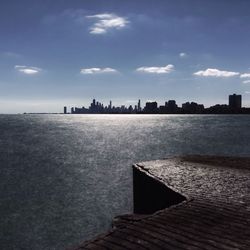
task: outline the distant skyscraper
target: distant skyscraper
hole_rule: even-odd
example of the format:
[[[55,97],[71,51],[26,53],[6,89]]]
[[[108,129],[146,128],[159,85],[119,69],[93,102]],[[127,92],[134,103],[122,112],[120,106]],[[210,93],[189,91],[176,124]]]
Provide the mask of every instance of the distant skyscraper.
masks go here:
[[[137,107],[138,111],[141,111],[141,102],[139,98]]]
[[[242,96],[240,95],[232,94],[234,95],[229,95],[229,107],[232,109],[240,109],[242,106]]]
[[[64,114],[67,114],[67,108],[68,107],[64,106]]]

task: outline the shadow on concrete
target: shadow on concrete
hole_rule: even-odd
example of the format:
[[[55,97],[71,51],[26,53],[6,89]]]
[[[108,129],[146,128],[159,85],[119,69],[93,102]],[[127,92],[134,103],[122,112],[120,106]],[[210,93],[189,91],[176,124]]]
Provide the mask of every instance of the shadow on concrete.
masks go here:
[[[158,180],[150,176],[146,173],[144,171],[140,171],[136,166],[133,166],[133,188],[134,210],[134,214],[151,214],[155,212],[179,203],[187,199],[185,197],[169,188],[164,184]]]

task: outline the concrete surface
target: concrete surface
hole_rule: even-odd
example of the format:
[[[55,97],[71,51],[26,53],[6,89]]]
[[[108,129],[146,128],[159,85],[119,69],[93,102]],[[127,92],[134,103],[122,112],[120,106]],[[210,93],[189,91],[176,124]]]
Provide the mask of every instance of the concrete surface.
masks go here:
[[[241,249],[250,250],[250,158],[223,157],[213,156],[186,156],[154,161],[144,162],[135,164],[134,168],[144,174],[156,181],[155,182],[165,186],[167,190],[184,197],[183,201],[177,199],[168,207],[147,215],[143,214],[125,215],[114,219],[113,225],[113,229],[105,234],[101,235],[90,241],[83,243],[74,249],[78,250],[83,249],[115,249],[119,250],[130,249],[183,249],[192,249],[196,250],[201,249],[220,249],[231,250]],[[159,199],[166,199],[168,192],[154,193],[148,191],[142,194],[143,199],[148,199],[149,196],[154,195]],[[154,209],[157,210],[157,203]]]

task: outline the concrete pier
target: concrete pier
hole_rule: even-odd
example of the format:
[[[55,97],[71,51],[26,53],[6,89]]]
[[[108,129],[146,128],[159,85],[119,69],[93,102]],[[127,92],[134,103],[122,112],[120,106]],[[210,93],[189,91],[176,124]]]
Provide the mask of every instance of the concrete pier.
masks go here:
[[[227,250],[240,249],[250,250],[250,158],[203,156],[187,156],[140,163],[134,165],[134,206],[135,214],[121,216],[114,219],[112,230],[90,241],[84,243],[73,249],[115,249],[119,250],[130,249],[183,249],[200,249],[211,250],[223,249]]]

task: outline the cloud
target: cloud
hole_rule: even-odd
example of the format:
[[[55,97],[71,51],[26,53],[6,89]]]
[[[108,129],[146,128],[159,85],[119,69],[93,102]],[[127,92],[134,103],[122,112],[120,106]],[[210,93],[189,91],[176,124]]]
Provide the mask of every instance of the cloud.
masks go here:
[[[244,83],[242,84],[250,84],[250,80],[246,80],[242,82]]]
[[[179,53],[179,55],[180,58],[184,58],[188,57],[187,53],[183,52]]]
[[[16,64],[15,69],[22,73],[30,75],[33,75],[38,73],[42,71],[43,70],[37,67],[27,66],[17,65]]]
[[[174,69],[174,65],[170,64],[168,65],[167,65],[163,67],[140,67],[136,69],[136,71],[146,73],[150,73],[163,74],[167,74],[173,71]]]
[[[240,75],[240,78],[250,78],[250,73],[244,73]]]
[[[209,76],[216,77],[231,77],[236,76],[240,74],[239,72],[222,71],[221,70],[208,68],[209,69],[199,71],[192,74],[198,76],[211,77]]]
[[[114,73],[119,72],[115,69],[111,68],[85,68],[81,69],[80,73],[83,74],[93,74],[108,73]]]
[[[20,54],[8,51],[6,52],[5,52],[2,54],[6,57],[13,58],[19,58],[22,56]]]
[[[86,16],[86,18],[93,19],[97,20],[96,21],[90,28],[90,33],[93,34],[104,34],[113,29],[121,29],[125,27],[126,27],[129,22],[126,18],[115,15],[116,14],[102,13],[104,14],[99,14]]]
[[[250,91],[245,91],[245,94],[250,94]]]

